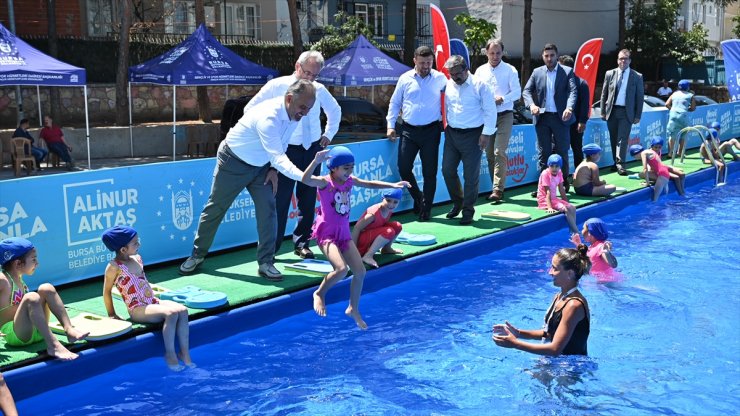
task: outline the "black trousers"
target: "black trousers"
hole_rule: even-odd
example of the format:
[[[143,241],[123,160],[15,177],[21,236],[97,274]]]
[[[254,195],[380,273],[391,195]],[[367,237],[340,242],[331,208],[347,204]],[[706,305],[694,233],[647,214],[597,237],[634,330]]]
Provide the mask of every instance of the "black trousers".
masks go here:
[[[317,197],[317,191],[315,187],[310,187],[300,182],[297,182],[278,172],[278,187],[276,195],[277,225],[277,237],[275,247],[275,253],[279,251],[284,237],[294,189],[296,196],[296,203],[300,217],[293,234],[293,240],[295,248],[308,247],[314,220]],[[302,145],[289,145],[286,154],[299,170],[305,170],[313,160],[317,152],[322,149],[319,141],[314,141],[309,149],[305,149]],[[313,174],[318,175],[321,170],[319,165]]]
[[[433,204],[436,187],[437,172],[439,168],[439,149],[441,129],[441,122],[436,122],[423,126],[413,126],[405,122],[401,128],[398,157],[398,167],[401,179],[410,183],[409,192],[415,200],[420,200],[423,195],[425,203],[421,210],[430,211]],[[413,171],[414,163],[417,153],[420,158],[422,167],[423,191],[420,189]]]
[[[577,122],[570,125],[570,146],[573,153],[574,165],[576,168],[583,160],[583,153],[582,149],[583,145],[583,133],[578,132],[578,124]],[[565,178],[568,175],[564,175]]]

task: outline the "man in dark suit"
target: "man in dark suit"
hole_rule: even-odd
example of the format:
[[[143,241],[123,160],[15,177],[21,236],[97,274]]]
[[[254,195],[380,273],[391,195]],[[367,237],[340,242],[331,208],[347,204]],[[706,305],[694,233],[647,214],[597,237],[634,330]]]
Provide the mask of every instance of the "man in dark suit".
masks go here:
[[[577,88],[577,98],[574,113],[576,120],[570,127],[570,147],[573,153],[574,165],[577,166],[583,161],[582,145],[583,134],[589,117],[590,95],[589,87],[587,82],[573,73]],[[559,58],[559,63],[565,67],[574,68],[574,59],[568,55],[564,55]]]
[[[575,122],[573,114],[577,97],[577,89],[571,68],[564,67],[558,64],[558,51],[556,45],[548,43],[543,49],[542,56],[545,65],[535,69],[526,84],[522,93],[524,103],[531,111],[537,135],[538,165],[539,173],[547,167],[547,161],[553,150],[562,157],[563,161],[562,169],[564,178],[569,174],[568,153],[570,142],[569,126]],[[568,185],[566,180],[566,190]]]
[[[604,81],[601,97],[601,117],[606,120],[609,131],[612,153],[615,163],[612,169],[623,176],[628,174],[623,165],[627,155],[629,134],[632,124],[638,124],[642,113],[644,97],[644,85],[642,75],[629,67],[631,60],[631,51],[624,49],[618,53],[618,67],[607,72]]]

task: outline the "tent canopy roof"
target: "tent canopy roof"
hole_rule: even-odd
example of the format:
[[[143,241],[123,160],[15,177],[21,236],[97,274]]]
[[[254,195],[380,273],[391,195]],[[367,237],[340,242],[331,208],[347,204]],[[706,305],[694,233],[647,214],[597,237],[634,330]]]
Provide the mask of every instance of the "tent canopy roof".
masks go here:
[[[400,76],[411,68],[395,60],[382,52],[372,45],[364,36],[360,35],[345,50],[326,60],[325,65],[316,80],[326,85],[345,86],[366,86],[395,84]]]

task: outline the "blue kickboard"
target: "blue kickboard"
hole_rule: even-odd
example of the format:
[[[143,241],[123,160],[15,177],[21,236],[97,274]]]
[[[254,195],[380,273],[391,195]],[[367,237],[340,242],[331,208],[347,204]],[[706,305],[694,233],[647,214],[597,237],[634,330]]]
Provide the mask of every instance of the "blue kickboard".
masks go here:
[[[402,244],[421,246],[430,245],[436,244],[436,238],[434,235],[426,234],[414,234],[403,231],[398,235],[395,241]]]
[[[160,299],[165,300],[169,300],[183,304],[189,308],[206,309],[217,307],[227,303],[227,296],[225,293],[214,291],[201,290],[200,288],[193,286],[186,286],[180,289],[167,291],[160,294]]]

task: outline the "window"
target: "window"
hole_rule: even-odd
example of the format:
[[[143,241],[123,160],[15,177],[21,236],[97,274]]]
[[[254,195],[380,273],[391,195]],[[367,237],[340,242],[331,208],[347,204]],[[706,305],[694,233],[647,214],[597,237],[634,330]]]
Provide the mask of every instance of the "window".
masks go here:
[[[113,31],[113,26],[112,22],[113,16],[113,0],[87,0],[87,16],[88,36],[106,36],[108,33]]]
[[[195,20],[194,1],[176,0],[168,0],[165,4],[165,33],[186,34],[191,34],[195,29]]]
[[[252,39],[261,39],[260,15],[258,5],[252,4],[236,4],[227,4],[225,7],[226,34],[231,35],[244,35]]]
[[[383,5],[379,4],[355,3],[355,16],[366,23],[370,28],[375,36],[381,37],[385,35],[383,20]]]
[[[702,23],[705,24],[706,24],[707,11],[706,6],[707,5],[702,5]]]

